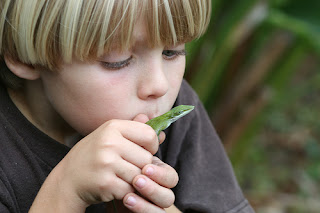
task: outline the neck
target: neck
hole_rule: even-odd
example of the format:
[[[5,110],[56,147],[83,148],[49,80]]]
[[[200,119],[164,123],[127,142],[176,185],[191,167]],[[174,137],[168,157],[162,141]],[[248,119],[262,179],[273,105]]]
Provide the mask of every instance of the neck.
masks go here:
[[[35,126],[40,130],[49,136],[61,143],[65,144],[68,139],[70,139],[70,136],[75,134],[75,132],[62,118],[52,107],[46,97],[40,80],[34,81],[26,81],[24,87],[18,90],[8,89],[9,95],[13,102],[25,117]]]

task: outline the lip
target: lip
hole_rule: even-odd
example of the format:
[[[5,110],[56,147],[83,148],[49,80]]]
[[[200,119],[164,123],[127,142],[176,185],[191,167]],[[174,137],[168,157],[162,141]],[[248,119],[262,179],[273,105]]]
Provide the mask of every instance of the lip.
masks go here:
[[[147,110],[142,110],[142,113],[140,114],[143,114],[147,115],[149,119],[152,119],[161,115],[165,113],[171,109],[171,107],[170,106],[166,106],[166,105],[161,107],[157,104],[148,105],[150,106],[146,108],[145,109]]]
[[[145,114],[147,115],[149,119],[152,119],[161,115],[167,112],[169,110],[162,110],[164,111],[156,110],[156,112],[150,113]]]
[[[164,114],[160,112],[162,111],[155,110],[151,110],[142,114],[148,115],[146,116],[150,119],[152,119],[161,115],[162,114]]]

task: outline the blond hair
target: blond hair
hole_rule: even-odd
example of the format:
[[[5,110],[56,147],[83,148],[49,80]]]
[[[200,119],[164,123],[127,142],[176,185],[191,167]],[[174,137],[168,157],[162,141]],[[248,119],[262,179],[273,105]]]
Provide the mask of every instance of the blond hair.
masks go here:
[[[71,62],[74,57],[81,60],[88,60],[108,52],[117,44],[120,49],[128,49],[132,43],[132,32],[137,19],[141,17],[146,21],[150,45],[155,46],[161,44],[168,46],[188,42],[202,35],[205,31],[209,23],[211,10],[211,0],[26,0],[1,0],[0,11],[0,62],[6,54],[24,63],[34,65],[41,65],[53,70],[57,68],[59,61]],[[7,71],[3,71],[4,62],[0,66],[1,76],[7,75]]]

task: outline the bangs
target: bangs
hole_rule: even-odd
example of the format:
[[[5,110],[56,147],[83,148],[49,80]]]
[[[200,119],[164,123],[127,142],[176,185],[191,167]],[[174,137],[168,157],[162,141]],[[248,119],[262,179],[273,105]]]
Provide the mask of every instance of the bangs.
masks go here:
[[[144,8],[146,12],[145,16],[147,21],[147,27],[149,31],[151,45],[157,45],[162,44],[170,46],[191,41],[201,36],[205,32],[210,20],[211,10],[211,6],[210,1],[189,0],[180,0],[176,1],[172,0],[154,0],[150,1],[147,1],[149,5]]]
[[[122,50],[129,49],[133,44],[133,31],[135,23],[141,18],[145,21],[148,33],[148,38],[150,46],[164,45],[169,46],[188,42],[202,35],[205,31],[209,23],[211,10],[211,0],[94,0],[60,0],[50,1],[40,0],[14,1],[4,0],[6,6],[1,8],[0,33],[3,37],[0,41],[0,55],[7,53],[25,63],[42,65],[54,69],[59,61],[71,62],[75,58],[85,61],[102,55],[116,48]]]
[[[111,51],[115,48],[121,51],[123,50],[130,49],[134,42],[133,33],[134,26],[141,17],[144,20],[148,31],[149,45],[153,47],[159,45],[172,46],[177,44],[189,42],[199,37],[205,32],[210,20],[210,15],[211,9],[210,1],[189,0],[132,0],[130,1],[118,0],[109,5],[104,4],[96,13],[93,13],[94,21],[89,19],[78,32],[86,31],[85,35],[81,33],[78,36],[74,54],[77,58],[85,60],[88,58],[100,56]],[[87,12],[83,14],[91,14]]]

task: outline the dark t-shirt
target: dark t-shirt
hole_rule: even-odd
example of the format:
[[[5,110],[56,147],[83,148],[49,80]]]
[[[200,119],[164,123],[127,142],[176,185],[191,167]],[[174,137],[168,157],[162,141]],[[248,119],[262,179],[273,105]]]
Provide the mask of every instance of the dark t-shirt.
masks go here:
[[[179,175],[179,183],[174,189],[176,197],[175,205],[183,212],[203,212],[250,213],[254,212],[243,195],[233,173],[232,168],[221,143],[204,109],[197,96],[184,80],[175,105],[186,104],[195,106],[195,110],[173,124],[166,130],[167,136],[166,141],[161,145],[157,154],[159,158],[175,168]],[[10,99],[5,88],[0,84],[0,200],[0,213],[13,212],[27,212],[45,179],[52,170],[71,149],[59,143],[42,132],[29,122],[20,112]],[[86,212],[106,212],[102,203],[88,208]]]

